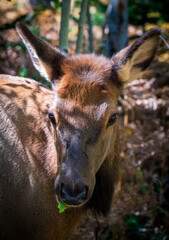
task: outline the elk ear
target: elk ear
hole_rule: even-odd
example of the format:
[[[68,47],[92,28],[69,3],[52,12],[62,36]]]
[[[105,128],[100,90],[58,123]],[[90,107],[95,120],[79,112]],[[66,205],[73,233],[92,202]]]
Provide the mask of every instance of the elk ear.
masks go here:
[[[19,35],[25,44],[27,48],[30,55],[32,61],[36,69],[40,72],[42,76],[46,78],[47,80],[52,81],[56,79],[62,74],[61,71],[61,64],[65,57],[59,50],[45,41],[41,39],[32,33],[26,26],[21,23],[17,23],[16,25],[16,29]]]
[[[122,50],[116,55],[112,58],[113,62],[114,60],[113,69],[117,70],[118,78],[120,82],[121,82],[123,86],[140,76],[148,66],[149,66],[153,59],[155,55],[158,46],[160,33],[161,33],[160,29],[156,28],[152,28],[141,36],[137,41],[130,46]]]

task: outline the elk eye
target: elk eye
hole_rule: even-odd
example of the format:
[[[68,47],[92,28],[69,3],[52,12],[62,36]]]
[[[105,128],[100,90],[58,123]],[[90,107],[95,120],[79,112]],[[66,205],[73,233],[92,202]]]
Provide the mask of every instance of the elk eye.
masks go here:
[[[48,112],[48,116],[53,125],[56,125],[56,122],[54,114],[50,112]]]
[[[118,113],[115,113],[114,115],[113,113],[109,119],[107,126],[108,126],[112,125],[116,122]]]

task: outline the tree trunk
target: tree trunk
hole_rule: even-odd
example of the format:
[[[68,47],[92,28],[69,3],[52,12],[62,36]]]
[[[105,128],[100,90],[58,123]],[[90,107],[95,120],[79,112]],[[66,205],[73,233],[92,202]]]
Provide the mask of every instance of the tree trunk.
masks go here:
[[[63,0],[62,3],[62,7],[61,20],[61,24],[59,38],[59,48],[64,51],[68,52],[68,38],[69,24],[69,20],[70,10],[71,0]]]
[[[76,49],[76,53],[79,53],[81,51],[83,40],[83,29],[86,17],[87,10],[88,0],[82,0],[81,6],[81,10],[80,15],[79,22],[78,35]]]
[[[87,16],[88,28],[89,42],[89,52],[92,53],[93,51],[93,39],[92,24],[90,12],[90,8],[88,3],[87,10]]]
[[[111,1],[108,7],[106,15],[106,23],[104,24],[108,25],[109,31],[109,38],[108,43],[106,47],[109,57],[110,57],[115,53],[119,51],[124,48],[127,44],[128,39],[127,34],[128,19],[128,15],[127,4],[128,6],[127,0],[111,0]]]

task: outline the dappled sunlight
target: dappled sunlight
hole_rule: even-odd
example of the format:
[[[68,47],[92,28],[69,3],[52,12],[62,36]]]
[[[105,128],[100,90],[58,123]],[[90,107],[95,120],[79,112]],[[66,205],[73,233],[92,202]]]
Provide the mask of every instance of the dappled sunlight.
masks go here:
[[[118,100],[118,108],[120,127],[120,145],[121,151],[120,172],[115,194],[110,213],[107,217],[98,217],[89,213],[81,223],[76,234],[70,240],[142,240],[167,240],[169,236],[169,182],[168,178],[169,168],[168,158],[169,154],[169,48],[160,40],[156,56],[149,68],[144,73],[141,77],[128,84],[126,88],[120,96]],[[24,45],[21,41],[15,29],[15,25],[17,21],[25,22],[33,33],[59,48],[59,36],[61,17],[61,1],[53,1],[52,7],[48,7],[42,4],[43,1],[36,6],[32,6],[28,0],[21,1],[17,0],[8,1],[6,0],[0,0],[0,74],[6,74],[34,79],[47,87],[51,88],[51,84],[45,79],[35,70]],[[136,5],[135,0],[130,0],[128,8],[129,19],[128,30],[128,45],[132,44],[146,31],[154,27],[160,28],[162,36],[169,45],[169,24],[166,12],[159,12],[162,8],[163,2],[158,2],[159,10],[155,9],[155,1],[148,2],[139,0]],[[12,83],[6,84],[11,90],[0,88],[0,93],[5,95],[10,101],[14,100],[18,109],[17,115],[21,114],[28,121],[29,131],[37,127],[35,118],[28,107],[32,100],[35,104],[39,113],[41,101],[35,99],[41,90],[41,85],[34,86],[34,91],[28,84],[15,84],[15,78]],[[107,45],[110,33],[105,14],[110,1],[106,0],[90,1],[90,8],[93,36],[92,42],[94,51],[98,56],[100,54],[108,56],[108,50]],[[76,50],[76,45],[78,30],[78,22],[80,11],[80,1],[73,0],[71,6],[71,12],[69,22],[68,36],[69,40],[69,50],[68,55],[74,54]],[[90,53],[89,44],[89,26],[86,19],[86,23],[83,30],[83,38],[82,53]],[[107,58],[105,62],[101,67],[97,63],[98,79],[102,76],[101,72],[107,67]],[[70,69],[70,63],[73,74],[79,63],[74,56],[73,64],[68,62],[68,69]],[[19,97],[25,94],[23,102],[17,104],[17,100],[16,88],[19,88]],[[41,131],[44,142],[51,136],[50,132]],[[99,94],[107,90],[102,85],[102,92],[99,87],[98,99],[102,99]],[[93,92],[97,95],[97,89],[93,88],[92,96],[87,95],[90,101],[94,95]],[[82,111],[75,109],[79,119],[82,117]],[[26,98],[27,91],[32,93],[29,97],[29,102]],[[70,112],[66,111],[69,116],[75,116],[74,112]],[[33,141],[27,133],[28,142]],[[91,78],[96,80],[96,77],[90,73]],[[33,186],[33,181],[30,174],[30,181]],[[43,122],[44,114],[39,121]],[[40,141],[37,135],[35,142]],[[72,74],[72,78],[76,80],[76,76]],[[144,51],[141,56],[147,56]],[[19,129],[25,128],[22,124]],[[79,92],[85,90],[81,87]],[[65,93],[65,89],[63,89],[63,97]],[[32,154],[36,154],[36,148]],[[83,79],[88,75],[85,73]],[[70,80],[68,75],[67,83]],[[71,96],[72,91],[68,90]],[[86,60],[90,66],[90,61]],[[51,95],[50,102],[53,100]],[[89,91],[88,87],[85,93]],[[39,146],[39,152],[42,151]],[[79,94],[81,98],[83,94]],[[78,130],[73,128],[73,131]],[[64,109],[62,109],[64,115]]]

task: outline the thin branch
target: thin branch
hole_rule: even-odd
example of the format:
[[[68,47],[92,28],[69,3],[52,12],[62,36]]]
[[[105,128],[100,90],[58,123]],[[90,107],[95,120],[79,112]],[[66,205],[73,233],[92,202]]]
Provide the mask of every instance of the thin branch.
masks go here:
[[[169,45],[164,38],[160,35],[159,37],[161,38],[168,48],[169,48]]]
[[[91,17],[89,4],[88,3],[87,10],[87,16],[88,28],[89,42],[89,52],[93,52],[93,39],[92,24]]]
[[[71,0],[63,0],[62,3],[62,7],[61,20],[61,24],[59,36],[59,48],[62,50],[66,50],[68,53],[68,38],[69,24],[69,20],[70,10]]]
[[[80,14],[79,23],[78,35],[76,49],[76,53],[79,53],[81,51],[83,40],[83,29],[86,17],[87,8],[88,2],[88,0],[82,0],[81,6],[81,10]]]

